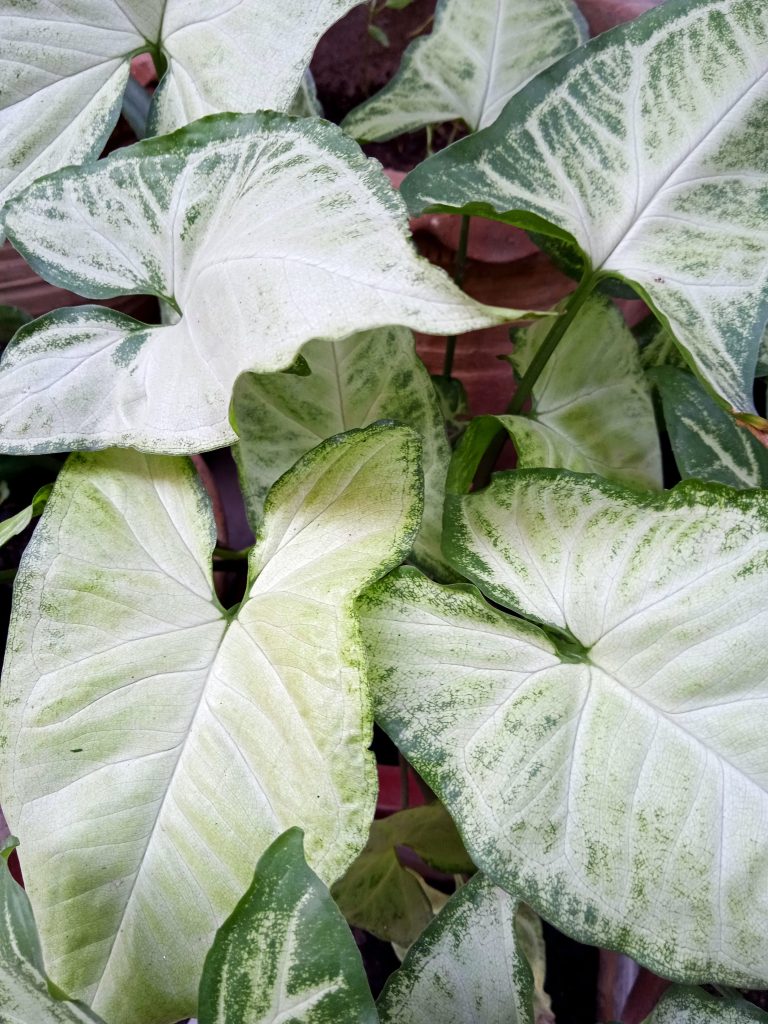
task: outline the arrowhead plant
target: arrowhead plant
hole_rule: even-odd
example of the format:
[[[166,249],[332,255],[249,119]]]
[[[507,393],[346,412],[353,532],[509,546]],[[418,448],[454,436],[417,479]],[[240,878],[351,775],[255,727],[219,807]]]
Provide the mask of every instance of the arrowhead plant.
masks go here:
[[[768,610],[768,358],[768,5],[756,0],[669,0],[592,41],[573,0],[439,0],[431,27],[409,0],[378,0],[355,12],[353,0],[0,0],[0,233],[34,272],[84,301],[35,316],[0,281],[0,599],[12,596],[0,686],[0,827],[7,838],[0,875],[0,1024],[376,1024],[543,1024],[597,1016],[548,982],[560,965],[552,933],[631,957],[669,988],[654,1009],[632,991],[622,1016],[649,1024],[763,1021],[751,990],[768,987]],[[414,39],[392,81],[334,125],[319,113],[340,109],[312,55],[328,27],[376,40],[395,11]],[[515,389],[498,405],[475,406],[469,333],[500,326]],[[488,271],[467,255],[474,216],[522,228],[546,251]],[[459,242],[452,276],[418,251],[407,213],[454,213]],[[356,140],[388,140],[376,155],[415,162],[399,193]],[[152,97],[129,77],[134,56],[150,53],[160,81]],[[125,146],[112,135],[127,86],[126,117],[144,139]],[[421,333],[446,337],[441,367],[422,363]],[[128,295],[149,300],[141,321],[106,304]],[[440,121],[468,134],[431,154]],[[568,275],[525,290],[548,258]],[[609,958],[598,956],[594,990],[610,988]],[[543,290],[560,300],[541,310]]]

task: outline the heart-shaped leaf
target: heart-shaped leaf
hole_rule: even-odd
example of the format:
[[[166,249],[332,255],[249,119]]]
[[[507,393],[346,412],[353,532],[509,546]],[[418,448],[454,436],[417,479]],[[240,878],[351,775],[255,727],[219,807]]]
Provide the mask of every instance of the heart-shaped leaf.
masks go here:
[[[747,431],[739,427],[729,415],[719,406],[690,373],[672,366],[662,366],[651,371],[650,376],[661,396],[666,427],[679,472],[683,478],[695,478],[739,488],[759,487],[768,489],[768,452],[762,444]]]
[[[646,1024],[768,1024],[768,1015],[746,1000],[735,998],[720,998],[714,997],[697,988],[673,987],[667,991],[651,1016],[647,1019]]]
[[[350,600],[362,586],[403,559],[418,525],[421,503],[418,439],[409,429],[379,425],[330,440],[310,453],[272,488],[256,546],[250,556],[247,594],[236,612],[220,608],[211,584],[214,525],[207,502],[186,460],[119,452],[73,456],[63,471],[19,569],[2,690],[2,808],[22,842],[22,862],[50,970],[61,987],[88,1002],[112,1024],[165,1024],[194,1014],[200,970],[214,933],[250,882],[252,858],[292,824],[305,829],[310,864],[329,883],[339,877],[366,842],[377,783],[370,753],[370,714],[361,676],[362,654]]]
[[[409,952],[402,966],[389,980],[377,1004],[382,1024],[432,1024],[437,1020],[450,1024],[466,1024],[470,1021],[481,1021],[485,1024],[533,1024],[533,978],[516,933],[515,915],[520,902],[478,874],[455,894]]]
[[[210,0],[202,6],[179,0],[69,0],[64,4],[51,0],[0,0],[0,38],[3,42],[0,58],[0,242],[3,206],[29,182],[56,169],[98,156],[118,118],[133,56],[151,51],[160,67],[168,67],[155,96],[151,123],[156,134],[166,133],[204,115],[226,111],[288,110],[302,86],[302,78],[318,39],[330,25],[355,5],[356,0],[283,0],[278,6],[269,0]]]
[[[300,121],[270,114],[213,116],[165,138],[148,140],[86,168],[67,169],[35,183],[10,207],[6,225],[15,245],[47,279],[93,298],[133,293],[155,294],[181,311],[179,322],[151,328],[107,309],[86,307],[58,311],[20,331],[0,363],[0,429],[4,451],[22,453],[117,445],[170,453],[199,451],[235,441],[227,416],[234,381],[243,370],[276,371],[291,365],[304,343],[316,337],[338,340],[363,329],[398,323],[437,334],[460,332],[515,317],[516,311],[483,307],[460,292],[445,273],[418,256],[410,245],[404,206],[377,165],[335,127],[324,121]]]
[[[334,342],[315,340],[304,346],[301,353],[311,371],[311,375],[275,374],[243,375],[236,385],[233,398],[233,419],[240,441],[235,450],[250,520],[257,526],[268,489],[297,459],[324,438],[383,419],[400,420],[421,434],[425,483],[425,515],[414,546],[415,557],[426,570],[453,578],[441,554],[441,525],[446,476],[450,454],[443,420],[429,375],[415,353],[413,335],[405,328],[382,328]]]
[[[380,93],[376,94],[348,115],[342,125],[351,135],[362,140],[385,139],[432,124],[461,118],[473,132],[494,122],[511,96],[531,77],[580,44],[586,37],[586,26],[572,0],[540,0],[533,6],[526,0],[474,0],[470,5],[463,0],[438,0],[432,33],[415,41],[406,50],[398,73]]]
[[[477,866],[569,934],[587,942],[622,950],[667,977],[762,987],[768,979],[768,857],[764,833],[768,802],[765,754],[768,731],[768,688],[763,639],[768,617],[763,594],[768,573],[768,520],[763,493],[688,482],[663,495],[648,495],[610,485],[601,479],[541,470],[499,474],[485,491],[446,499],[446,551],[452,564],[513,616],[490,607],[473,588],[440,588],[412,570],[403,570],[370,590],[362,604],[377,719],[450,811]]]
[[[301,830],[294,828],[282,834],[261,856],[250,888],[220,930],[206,959],[200,989],[198,1024],[275,1024],[282,1021],[298,1024],[377,1024],[378,1019],[359,952],[349,928],[324,884],[305,863]]]
[[[0,869],[0,1019],[5,1024],[103,1024],[97,1016],[81,1004],[67,1001],[61,992],[53,995],[47,978],[36,927],[29,900],[24,890],[12,877],[7,862],[15,843],[0,851],[2,858]]]
[[[591,41],[534,80],[511,102],[493,126],[431,157],[407,177],[401,188],[414,213],[426,208],[482,214],[543,233],[571,252],[578,245],[585,274],[629,280],[649,303],[707,383],[736,412],[754,413],[752,382],[768,310],[768,168],[762,130],[768,111],[768,6],[749,0],[668,0],[663,5]]]

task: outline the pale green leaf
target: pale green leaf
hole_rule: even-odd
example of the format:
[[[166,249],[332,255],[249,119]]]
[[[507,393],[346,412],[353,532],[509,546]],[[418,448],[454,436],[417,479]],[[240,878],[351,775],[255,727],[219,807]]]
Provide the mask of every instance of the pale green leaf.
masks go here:
[[[361,676],[362,655],[351,600],[361,587],[400,561],[411,545],[421,509],[418,439],[407,428],[379,426],[345,435],[317,447],[273,487],[250,562],[247,592],[235,615],[221,610],[212,587],[213,518],[201,487],[186,460],[119,451],[70,457],[19,568],[2,689],[2,808],[22,844],[22,863],[50,971],[61,988],[87,1001],[112,1024],[167,1024],[194,1013],[200,970],[215,931],[249,885],[254,858],[292,824],[306,830],[309,864],[328,884],[341,875],[364,845],[375,802],[370,711]]]
[[[381,419],[397,420],[414,428],[422,437],[425,484],[425,516],[414,546],[415,557],[427,570],[450,575],[440,549],[442,510],[446,476],[450,454],[444,424],[429,376],[415,352],[413,337],[408,329],[384,328],[351,336],[337,342],[311,341],[302,348],[302,354],[312,373],[308,376],[285,374],[243,375],[236,384],[233,400],[233,421],[241,442],[234,448],[241,472],[241,481],[251,523],[258,524],[265,496],[272,483],[318,441],[354,427],[362,427]]]
[[[768,5],[750,0],[669,0],[636,20],[595,38],[528,85],[490,128],[433,156],[406,178],[402,190],[414,212],[428,207],[488,215],[551,236],[556,243],[580,247],[586,272],[629,280],[650,304],[709,386],[736,412],[753,412],[752,381],[768,309],[768,168],[763,130],[768,112]]]
[[[681,477],[722,483],[737,488],[768,487],[768,452],[765,447],[716,403],[693,376],[683,370],[665,365],[650,372],[651,379],[658,389],[661,396],[667,432]]]
[[[376,1024],[378,1018],[359,953],[351,932],[322,881],[309,869],[304,858],[302,836],[298,829],[291,829],[274,841],[259,860],[251,887],[221,928],[206,959],[200,989],[198,1024],[340,1024]]]
[[[109,136],[119,114],[133,55],[150,50],[168,66],[154,99],[153,130],[160,135],[207,114],[229,111],[248,112],[261,109],[288,110],[299,88],[317,42],[328,27],[355,5],[356,0],[283,0],[278,6],[269,0],[209,0],[203,5],[178,0],[69,0],[0,0],[0,209],[29,182],[56,169],[98,156]]]
[[[323,117],[323,111],[318,96],[315,81],[311,72],[308,68],[304,75],[300,86],[288,111],[289,114],[302,117]]]
[[[119,445],[172,453],[206,450],[236,441],[227,416],[233,384],[243,370],[276,371],[291,366],[304,343],[316,337],[338,340],[360,330],[398,323],[438,334],[467,330],[515,317],[516,312],[483,306],[461,293],[444,272],[417,255],[410,243],[404,206],[377,164],[364,157],[359,147],[328,122],[264,114],[211,117],[165,138],[147,140],[86,168],[70,168],[36,182],[10,208],[6,223],[15,245],[47,279],[93,298],[132,293],[153,293],[181,311],[178,321],[151,328],[101,306],[66,309],[39,319],[18,334],[0,363],[0,428],[5,452],[21,453]]]
[[[530,967],[523,954],[516,934],[515,919],[518,901],[478,874],[456,893],[409,952],[402,966],[389,980],[377,1004],[382,1024],[433,1024],[436,1020],[446,1024],[465,1024],[479,1020],[484,1024],[533,1024],[533,985]]]
[[[763,493],[688,482],[663,495],[637,493],[595,478],[541,470],[498,474],[488,489],[446,502],[446,551],[452,564],[513,616],[488,605],[472,588],[441,588],[408,569],[370,590],[361,606],[377,719],[448,808],[476,865],[498,883],[519,894],[549,921],[582,941],[620,949],[668,978],[763,987],[768,979],[768,849],[764,841],[767,791],[768,683],[763,639],[768,622],[764,593],[768,571],[768,520]]]
[[[744,999],[714,997],[697,988],[686,988],[676,986],[667,991],[645,1024],[759,1024],[768,1024],[768,1015]]]
[[[474,867],[466,853],[453,823],[442,805],[436,803],[422,807],[408,809],[373,822],[366,847],[332,889],[335,900],[350,923],[400,947],[409,947],[431,921],[434,913],[430,900],[431,892],[420,877],[401,863],[396,848],[401,845],[410,848],[430,865],[448,873],[474,872]]]
[[[390,46],[389,38],[386,32],[379,26],[373,23],[370,23],[367,30],[370,37],[382,47],[387,48]]]
[[[66,1001],[62,995],[50,991],[35,923],[28,897],[23,889],[12,877],[6,862],[14,846],[8,846],[2,852],[2,864],[0,868],[0,1024],[102,1024],[99,1018],[82,1004]]]
[[[352,112],[343,123],[344,129],[359,140],[385,139],[435,123],[462,119],[473,132],[492,123],[515,92],[537,73],[580,44],[586,36],[586,24],[571,0],[538,0],[534,6],[527,0],[438,0],[432,34],[415,40],[405,52],[400,69],[391,83]]]
[[[594,295],[580,311],[564,339],[546,365],[533,390],[530,416],[504,416],[499,418],[514,440],[520,468],[549,467],[596,473],[613,480],[657,489],[662,486],[661,451],[650,392],[639,362],[637,346],[619,311],[609,300]],[[551,327],[547,322],[542,329],[539,324],[515,334],[515,353],[511,359],[519,377],[523,376]]]
[[[37,491],[31,504],[12,517],[0,521],[0,548],[11,539],[24,531],[31,522],[33,518],[40,515],[44,508],[52,489],[52,485],[46,485]],[[0,494],[2,491],[2,486],[0,486]]]

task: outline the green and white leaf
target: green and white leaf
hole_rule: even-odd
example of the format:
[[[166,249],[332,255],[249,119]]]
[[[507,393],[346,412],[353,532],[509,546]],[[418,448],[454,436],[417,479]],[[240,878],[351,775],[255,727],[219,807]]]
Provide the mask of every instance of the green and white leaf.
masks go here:
[[[19,568],[2,689],[1,807],[22,844],[22,862],[48,965],[58,985],[91,1005],[112,1024],[166,1024],[194,1014],[200,970],[214,933],[250,883],[253,858],[292,824],[305,829],[310,865],[329,884],[343,873],[365,843],[376,796],[375,768],[370,754],[371,720],[352,599],[362,587],[402,560],[418,527],[421,505],[418,438],[407,428],[379,426],[334,439],[312,451],[274,486],[251,558],[246,596],[236,611],[220,607],[211,584],[215,528],[207,499],[187,460],[116,451],[70,457]]]
[[[582,43],[587,35],[585,22],[571,0],[539,0],[534,6],[523,0],[439,0],[431,33],[414,41],[405,52],[399,71],[385,88],[351,112],[342,124],[346,132],[363,141],[385,139],[432,124],[461,118],[473,132],[488,125],[496,119],[510,98],[533,76]]]
[[[432,1024],[437,1020],[449,1024],[465,1024],[470,1021],[481,1021],[485,1024],[533,1024],[533,978],[516,933],[515,913],[520,902],[479,874],[457,892],[409,952],[402,966],[389,980],[377,1003],[381,1024]]]
[[[7,864],[13,845],[2,850],[3,863],[0,867],[0,1023],[5,1024],[102,1024],[99,1018],[83,1005],[69,1001],[59,992],[55,994],[47,979],[39,940],[29,900],[23,888],[13,879]]]
[[[253,526],[260,521],[264,499],[272,483],[318,441],[355,427],[362,427],[383,418],[400,421],[415,429],[422,438],[426,512],[414,546],[414,556],[428,571],[451,575],[440,551],[442,508],[450,453],[443,420],[430,377],[415,352],[413,336],[407,329],[390,327],[357,334],[337,342],[311,341],[300,350],[312,373],[308,377],[285,373],[241,376],[235,387],[233,399],[233,422],[241,442],[235,447],[246,504]]]
[[[354,6],[357,0],[285,0],[277,6],[269,0],[210,0],[203,7],[179,0],[53,0],[0,0],[0,241],[2,237],[2,207],[33,180],[52,171],[99,156],[119,115],[133,55],[149,51],[168,66],[155,97],[152,120],[155,133],[165,134],[204,115],[227,111],[288,110],[297,93],[317,42],[329,26]]]
[[[755,1024],[759,1022],[768,1024],[768,1015],[749,1002],[739,998],[716,998],[697,988],[688,988],[676,986],[667,991],[645,1024]]]
[[[294,828],[279,836],[261,856],[251,886],[217,934],[205,963],[200,988],[198,1024],[267,1024],[377,1024],[378,1018],[355,940],[325,885],[305,863],[301,830]]]
[[[649,375],[661,396],[667,432],[681,477],[721,483],[738,488],[768,488],[768,452],[763,445],[718,405],[692,375],[683,370],[665,366],[651,371]]]
[[[25,530],[35,516],[39,516],[44,508],[53,487],[49,484],[42,487],[36,493],[31,504],[13,516],[0,521],[0,547]],[[7,496],[7,487],[2,495],[4,484],[0,481],[0,500]]]
[[[627,279],[650,304],[709,387],[734,411],[753,413],[752,382],[768,310],[768,163],[761,129],[768,113],[768,6],[750,0],[669,0],[636,20],[595,38],[528,85],[490,128],[433,156],[408,176],[401,189],[414,212],[429,208],[484,214],[550,236],[555,243],[580,247],[586,273]]]
[[[121,445],[171,453],[194,452],[232,443],[236,438],[227,418],[232,388],[241,371],[271,372],[291,366],[304,343],[316,337],[337,340],[359,331],[397,323],[437,334],[463,331],[516,317],[517,311],[481,306],[462,293],[443,271],[417,256],[410,242],[404,206],[377,163],[368,160],[354,143],[328,122],[264,114],[210,117],[166,138],[147,140],[86,168],[67,169],[35,183],[10,208],[6,225],[15,245],[45,278],[93,298],[135,293],[155,294],[182,313],[179,321],[152,328],[108,309],[87,307],[64,310],[39,319],[18,334],[0,363],[0,427],[5,451],[21,453]]]
[[[639,346],[640,362],[644,370],[651,370],[657,367],[666,366],[671,366],[683,369],[689,368],[672,335],[651,314],[633,329],[633,334]]]
[[[349,923],[401,948],[409,947],[432,920],[435,912],[431,899],[433,891],[418,874],[401,864],[396,847],[403,846],[410,848],[431,866],[447,873],[471,873],[475,868],[466,853],[451,818],[439,803],[402,811],[372,823],[368,842],[362,852],[332,889],[333,896]]]
[[[361,606],[377,720],[448,808],[476,865],[567,933],[585,942],[622,950],[659,973],[683,982],[710,979],[746,987],[762,987],[768,979],[768,854],[763,835],[768,806],[765,760],[768,731],[768,680],[762,639],[768,620],[763,594],[768,575],[768,514],[763,493],[688,482],[663,495],[642,494],[590,477],[541,470],[499,474],[487,490],[446,502],[446,552],[452,564],[513,616],[489,606],[472,587],[441,588],[409,569],[370,589]]]
[[[594,295],[578,314],[568,332],[545,367],[533,389],[530,415],[498,417],[514,440],[520,468],[550,467],[597,474],[613,480],[658,489],[662,486],[661,451],[650,392],[639,362],[637,346],[618,309],[607,299]],[[551,324],[544,323],[516,332],[512,364],[521,378],[549,332]]]

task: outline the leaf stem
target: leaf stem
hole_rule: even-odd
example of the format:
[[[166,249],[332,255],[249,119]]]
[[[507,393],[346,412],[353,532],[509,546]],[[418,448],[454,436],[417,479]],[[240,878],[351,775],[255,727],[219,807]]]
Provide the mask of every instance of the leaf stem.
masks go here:
[[[462,215],[459,243],[455,259],[453,279],[459,288],[463,285],[466,269],[469,234],[471,219],[470,215]],[[451,379],[455,352],[457,335],[447,337],[442,377]]]
[[[217,546],[214,551],[214,558],[223,561],[237,561],[247,559],[251,551],[250,547],[238,550],[234,550]]]
[[[534,356],[516,390],[507,410],[510,415],[520,414],[538,379],[547,363],[593,290],[597,282],[597,275],[591,274],[582,279],[576,290],[572,293],[564,311],[554,323]]]

